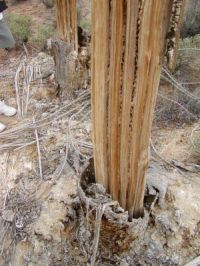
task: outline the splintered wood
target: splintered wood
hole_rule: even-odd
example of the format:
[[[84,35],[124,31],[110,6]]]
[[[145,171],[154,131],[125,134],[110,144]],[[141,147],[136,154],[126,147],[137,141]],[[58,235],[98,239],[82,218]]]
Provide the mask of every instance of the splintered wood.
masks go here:
[[[57,28],[59,37],[61,40],[71,44],[74,51],[77,51],[78,49],[77,20],[76,0],[56,0],[56,10]]]
[[[167,36],[167,49],[166,53],[167,57],[167,63],[168,69],[172,72],[175,70],[177,58],[178,46],[180,35],[180,27],[181,27],[184,10],[186,0],[174,0],[173,3],[172,12],[170,21],[170,25],[169,30]]]
[[[160,76],[161,66],[161,58],[164,53],[164,48],[166,40],[166,36],[172,8],[172,0],[92,0],[92,112],[93,126],[94,154],[96,181],[104,185],[111,194],[114,200],[118,200],[123,208],[129,211],[129,216],[137,218],[143,214],[143,202],[145,186],[145,173],[148,162],[148,154],[150,134],[154,108]]]
[[[57,95],[64,92],[70,97],[76,87],[77,89],[78,80],[76,71],[77,67],[78,44],[77,27],[77,17],[76,0],[56,0],[56,17],[57,23],[58,39],[52,41],[52,53],[54,57],[55,65],[55,80],[57,87]]]

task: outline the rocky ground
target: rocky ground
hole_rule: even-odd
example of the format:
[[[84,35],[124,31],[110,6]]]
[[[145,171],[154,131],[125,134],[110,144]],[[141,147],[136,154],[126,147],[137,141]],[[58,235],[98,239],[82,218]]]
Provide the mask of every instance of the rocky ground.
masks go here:
[[[7,125],[7,130],[0,135],[0,265],[23,266],[70,265],[117,265],[121,266],[144,265],[185,265],[200,255],[200,163],[198,146],[196,140],[198,135],[199,119],[198,101],[183,95],[172,82],[162,80],[158,97],[151,143],[151,156],[147,176],[147,184],[145,196],[145,216],[129,223],[127,213],[107,194],[102,186],[94,183],[94,175],[93,171],[90,113],[90,88],[89,83],[74,92],[70,101],[64,92],[60,97],[56,96],[54,80],[54,61],[48,53],[34,53],[28,57],[22,49],[4,54],[0,64],[0,96],[8,103],[19,109],[18,116],[10,119],[0,116],[0,120]],[[192,94],[199,98],[199,64],[200,56],[197,52],[189,54],[184,53],[180,56],[178,68],[174,76]],[[168,99],[182,103],[178,105]]]

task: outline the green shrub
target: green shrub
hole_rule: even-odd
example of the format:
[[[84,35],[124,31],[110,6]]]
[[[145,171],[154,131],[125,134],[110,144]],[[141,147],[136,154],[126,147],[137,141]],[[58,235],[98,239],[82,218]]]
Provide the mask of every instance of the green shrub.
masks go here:
[[[84,30],[89,32],[91,30],[91,26],[88,20],[82,16],[81,9],[80,7],[77,7],[77,21],[79,26]]]
[[[43,48],[45,46],[47,39],[48,39],[53,36],[53,35],[55,31],[56,30],[52,27],[54,26],[41,25],[43,26],[39,26],[35,29],[35,33],[32,36],[30,40],[32,43]]]
[[[185,38],[185,37],[192,36],[199,34],[200,24],[200,18],[199,20],[200,14],[200,1],[198,0],[189,0],[185,1],[187,2],[185,6],[184,11],[183,21],[181,29],[181,36]]]
[[[195,150],[199,153],[200,153],[200,127],[196,129],[197,130],[193,132],[193,134],[192,143]]]
[[[77,21],[78,25],[80,25],[81,15],[81,10],[79,6],[77,8]]]
[[[91,28],[90,23],[86,20],[83,19],[79,22],[81,23],[79,24],[82,29],[88,32],[90,32]]]
[[[53,26],[42,25],[40,26],[33,27],[31,17],[27,16],[10,13],[6,15],[6,21],[14,37],[14,38],[18,45],[28,41],[33,44],[41,48],[44,48],[47,39],[53,36],[54,32],[55,31]]]
[[[179,43],[179,49],[200,49],[200,34],[198,34],[192,37],[189,37],[181,39]]]
[[[6,19],[6,20],[11,31],[16,41],[16,42],[20,43],[28,41],[28,40],[31,35],[31,24],[32,22],[31,17],[23,15],[19,15],[15,14],[11,13],[13,14],[7,14]]]
[[[55,4],[55,0],[44,0],[42,1],[44,5],[48,8],[52,8]]]

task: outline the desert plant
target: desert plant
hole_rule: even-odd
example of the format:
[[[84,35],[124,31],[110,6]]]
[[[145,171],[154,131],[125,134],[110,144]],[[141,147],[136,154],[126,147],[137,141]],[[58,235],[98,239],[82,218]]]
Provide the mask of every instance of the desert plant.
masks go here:
[[[198,34],[192,37],[189,37],[181,39],[179,43],[179,49],[184,50],[191,49],[195,49],[193,50],[198,49],[199,51],[200,47],[200,34]]]
[[[55,0],[43,0],[44,5],[48,8],[52,8],[54,5],[55,4]]]
[[[78,5],[77,10],[77,21],[79,26],[84,30],[88,32],[90,32],[91,28],[90,21],[89,21],[83,16],[81,12],[81,9]]]
[[[37,46],[44,48],[44,47],[46,44],[47,39],[48,39],[53,36],[54,32],[54,30],[53,26],[45,25],[41,25],[43,26],[38,26],[38,28],[36,28],[35,33],[31,36],[30,41]]]
[[[11,13],[13,14],[7,14],[6,19],[7,22],[14,37],[17,43],[21,43],[29,41],[28,40],[31,35],[31,24],[32,22],[31,17],[23,15],[19,15],[15,14]]]
[[[80,24],[79,24],[81,28],[87,32],[90,32],[91,28],[91,27],[90,23],[86,20],[85,19],[81,19],[80,22]]]
[[[200,154],[200,133],[199,133],[195,140],[195,144],[196,148]],[[200,132],[200,129],[199,130]]]
[[[13,5],[23,1],[28,1],[26,0],[11,0],[11,4],[13,4]]]
[[[191,133],[190,138],[191,143],[195,151],[199,154],[200,154],[200,126],[198,125],[195,127],[194,127]]]
[[[198,0],[194,0],[190,1],[186,1],[186,5],[185,12],[183,19],[183,22],[181,32],[181,37],[184,37],[193,36],[200,33],[200,22],[199,18],[200,14],[200,1]]]

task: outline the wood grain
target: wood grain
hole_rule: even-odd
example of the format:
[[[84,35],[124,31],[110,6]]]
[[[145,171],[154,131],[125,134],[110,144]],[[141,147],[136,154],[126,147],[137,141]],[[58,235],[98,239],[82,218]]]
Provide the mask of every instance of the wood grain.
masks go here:
[[[78,44],[77,25],[77,17],[76,0],[56,0],[56,16],[57,26],[58,36],[61,40],[69,43],[72,44],[72,48],[76,51],[78,51]]]
[[[108,150],[107,146],[108,132],[107,128],[108,120],[108,71],[109,55],[108,51],[109,43],[109,1],[105,0],[93,0],[92,5],[92,114],[93,112],[92,120],[93,128],[94,150],[94,158],[96,181],[102,184],[108,189]]]
[[[96,173],[96,181],[104,185],[111,194],[114,199],[119,201],[122,207],[129,211],[130,218],[143,215],[143,203],[145,187],[145,175],[148,163],[149,145],[153,114],[159,82],[162,62],[161,60],[164,54],[164,47],[166,43],[166,35],[168,28],[172,8],[173,0],[118,0],[114,1],[108,0],[92,0],[92,112],[95,168]]]

